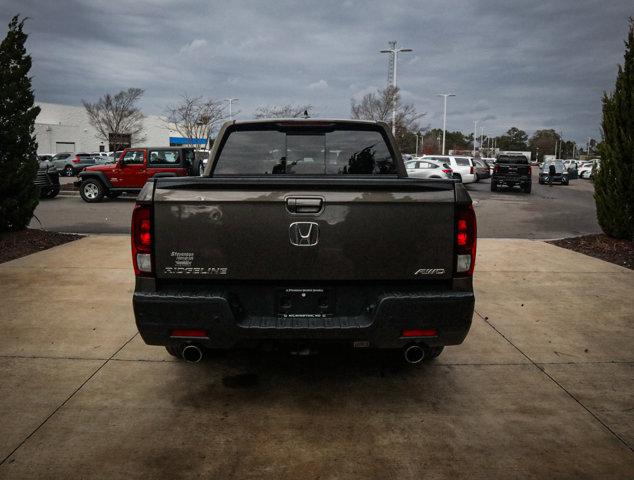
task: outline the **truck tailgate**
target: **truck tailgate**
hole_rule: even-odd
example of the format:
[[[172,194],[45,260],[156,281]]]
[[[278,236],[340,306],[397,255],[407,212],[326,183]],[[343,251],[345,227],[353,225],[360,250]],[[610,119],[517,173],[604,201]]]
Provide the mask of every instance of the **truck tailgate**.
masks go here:
[[[195,178],[181,180],[161,179],[156,181],[154,195],[155,268],[158,279],[279,281],[324,280],[437,280],[451,278],[453,269],[454,207],[454,183],[411,179],[330,179],[326,181],[297,178],[243,179]]]

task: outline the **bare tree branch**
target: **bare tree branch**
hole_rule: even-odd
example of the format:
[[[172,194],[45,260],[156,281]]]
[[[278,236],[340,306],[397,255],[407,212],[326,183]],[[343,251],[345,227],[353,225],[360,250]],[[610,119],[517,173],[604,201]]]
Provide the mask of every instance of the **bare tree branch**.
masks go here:
[[[401,139],[405,138],[407,133],[421,130],[419,121],[426,113],[417,113],[413,104],[403,104],[400,97],[400,90],[396,87],[389,86],[384,89],[376,92],[366,94],[358,104],[353,98],[351,102],[351,118],[379,121],[391,124],[393,105],[396,106],[396,138],[401,144]]]
[[[200,148],[199,144],[193,145],[193,139],[205,139],[204,149],[209,149],[212,134],[217,126],[227,118],[226,110],[226,106],[222,100],[206,99],[201,96],[193,97],[183,93],[180,103],[173,105],[169,105],[166,109],[166,121],[169,127],[177,132],[183,137],[190,139],[191,146],[196,146]]]
[[[287,105],[265,106],[261,106],[256,109],[254,116],[256,119],[273,118],[297,118],[304,117],[307,112],[309,116],[314,106],[308,104],[304,105],[299,105],[285,104]]]
[[[107,94],[99,99],[95,104],[82,100],[87,113],[89,122],[97,131],[97,138],[109,143],[111,133],[117,136],[124,135],[130,135],[132,144],[144,141],[143,124],[144,115],[138,107],[137,103],[144,93],[144,89],[130,88],[113,95]],[[116,150],[120,146],[115,146]]]

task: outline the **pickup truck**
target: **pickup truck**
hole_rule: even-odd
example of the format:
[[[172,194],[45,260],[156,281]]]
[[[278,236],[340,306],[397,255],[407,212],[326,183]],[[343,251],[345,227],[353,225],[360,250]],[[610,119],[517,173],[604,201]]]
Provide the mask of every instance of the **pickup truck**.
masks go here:
[[[165,346],[170,354],[191,362],[200,361],[208,349],[269,348],[273,345],[299,352],[310,352],[325,342],[355,348],[387,349],[401,353],[409,364],[438,356],[445,345],[461,344],[469,330],[474,308],[472,280],[476,251],[476,220],[470,197],[461,183],[453,179],[409,179],[388,125],[364,120],[305,120],[230,121],[221,128],[202,177],[156,178],[144,185],[132,215],[132,257],[136,280],[133,303],[137,327],[146,344]]]
[[[172,177],[192,175],[196,172],[198,168],[193,149],[180,147],[140,147],[138,148],[128,148],[122,151],[117,161],[101,165],[89,166],[79,173],[79,180],[73,184],[79,188],[80,195],[83,200],[90,203],[101,202],[105,196],[115,198],[123,192],[139,193],[149,178]]]
[[[511,188],[518,185],[525,193],[531,193],[532,185],[531,167],[527,158],[523,155],[498,155],[491,177],[491,184],[490,188],[492,192],[497,191],[500,187],[505,186]]]

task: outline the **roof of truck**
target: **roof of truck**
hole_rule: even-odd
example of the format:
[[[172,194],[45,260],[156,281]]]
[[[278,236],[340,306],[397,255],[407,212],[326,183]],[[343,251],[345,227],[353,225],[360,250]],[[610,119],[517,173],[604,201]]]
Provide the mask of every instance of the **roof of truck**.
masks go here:
[[[308,125],[339,124],[354,124],[377,125],[381,125],[385,122],[380,122],[367,120],[353,119],[333,119],[311,118],[270,118],[268,119],[236,120],[225,122],[225,125],[229,124],[238,125],[260,124],[275,123],[283,123],[285,124],[292,123],[300,125]]]

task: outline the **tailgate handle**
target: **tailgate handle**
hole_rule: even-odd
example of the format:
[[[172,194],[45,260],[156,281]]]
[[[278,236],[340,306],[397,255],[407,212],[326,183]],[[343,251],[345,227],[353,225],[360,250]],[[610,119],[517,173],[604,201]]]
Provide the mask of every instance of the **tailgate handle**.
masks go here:
[[[305,198],[291,197],[286,200],[286,206],[287,210],[291,213],[318,213],[321,211],[323,204],[323,199],[319,198]]]

